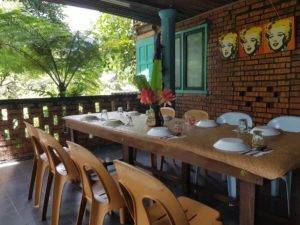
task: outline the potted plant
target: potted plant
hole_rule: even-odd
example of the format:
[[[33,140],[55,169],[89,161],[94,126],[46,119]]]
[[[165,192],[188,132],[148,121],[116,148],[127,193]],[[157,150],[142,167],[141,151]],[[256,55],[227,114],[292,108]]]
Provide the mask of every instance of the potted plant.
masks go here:
[[[160,34],[157,35],[156,42],[156,49],[153,62],[153,68],[151,77],[149,83],[144,75],[138,75],[134,77],[134,82],[135,86],[139,89],[140,93],[139,97],[142,104],[149,106],[150,110],[154,110],[155,120],[155,126],[163,126],[164,121],[160,111],[160,107],[168,105],[172,105],[171,101],[175,100],[175,96],[170,89],[163,89],[162,80],[162,66],[161,53]]]

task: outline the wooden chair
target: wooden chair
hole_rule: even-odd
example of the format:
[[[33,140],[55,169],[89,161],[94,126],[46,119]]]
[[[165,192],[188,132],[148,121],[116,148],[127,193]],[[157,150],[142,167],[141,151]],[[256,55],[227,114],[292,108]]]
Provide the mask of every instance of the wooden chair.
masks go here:
[[[72,158],[77,166],[81,179],[83,190],[80,208],[78,217],[77,221],[77,225],[81,225],[87,202],[91,205],[90,225],[99,225],[103,224],[103,221],[106,214],[114,210],[119,210],[120,214],[120,223],[123,224],[125,223],[125,217],[124,212],[126,205],[116,182],[106,169],[103,163],[103,161],[95,157],[91,152],[79,145],[72,142],[67,142]],[[96,174],[102,184],[100,190],[96,186],[93,179],[91,177],[91,173]]]
[[[176,114],[174,109],[170,107],[161,107],[160,111],[163,117],[168,117],[175,118],[175,114]],[[152,153],[151,154],[151,164],[153,169],[157,169],[157,155]],[[161,171],[163,167],[163,163],[165,162],[164,156],[161,156],[160,161],[160,169]],[[136,161],[138,149],[134,149],[133,156],[134,161]],[[173,160],[173,161],[175,165],[175,160]]]
[[[34,191],[34,206],[39,208],[40,204],[41,194],[42,188],[43,178],[46,171],[49,167],[49,163],[46,154],[41,146],[38,131],[38,129],[34,127],[30,124],[26,122],[24,122],[26,129],[31,140],[34,152],[33,164],[32,173],[30,181],[30,185],[29,189],[28,200],[32,200],[33,189]]]
[[[176,113],[174,109],[170,107],[161,107],[160,111],[163,117],[168,116],[172,118],[175,118],[175,115]]]
[[[175,118],[176,113],[174,109],[170,107],[162,107],[160,110],[163,117],[170,117]],[[163,169],[163,165],[166,161],[165,162],[165,158],[166,157],[162,156],[160,158],[160,168],[161,172]],[[173,160],[173,164],[176,165],[176,162],[174,158]]]
[[[186,197],[182,197],[176,198],[168,188],[157,179],[146,173],[126,163],[116,160],[115,159],[114,164],[116,168],[119,182],[129,210],[133,217],[135,225],[212,225],[220,225],[222,224],[218,219],[220,215],[219,212],[201,203]]]
[[[194,109],[185,112],[183,117],[185,121],[194,120],[195,122],[198,121],[206,119],[209,119],[209,115],[206,111],[202,110],[198,110]],[[196,185],[198,182],[198,177],[200,168],[198,165],[196,168],[194,182]]]
[[[48,201],[49,196],[52,184],[52,180],[54,177],[53,201],[52,208],[51,225],[59,225],[59,220],[61,200],[65,183],[70,182],[79,181],[79,175],[76,167],[68,153],[67,153],[56,139],[49,134],[41,130],[38,130],[41,143],[43,145],[49,161],[50,167],[48,181],[46,189],[45,198]],[[47,205],[46,204],[45,212],[46,214],[47,209]]]
[[[209,119],[209,116],[207,112],[203,110],[198,110],[192,109],[194,110],[190,110],[185,112],[183,117],[185,120],[194,119],[196,121],[204,120],[205,119]]]

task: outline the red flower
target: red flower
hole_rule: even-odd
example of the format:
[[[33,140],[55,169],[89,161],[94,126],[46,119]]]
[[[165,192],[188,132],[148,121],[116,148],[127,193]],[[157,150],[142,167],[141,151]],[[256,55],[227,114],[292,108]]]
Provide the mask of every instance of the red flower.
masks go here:
[[[151,89],[147,89],[143,88],[141,91],[140,96],[139,95],[140,101],[141,103],[146,105],[150,105],[154,103],[155,103],[156,99],[157,99],[154,93]]]
[[[161,94],[161,97],[160,104],[164,104],[171,105],[171,101],[174,101],[176,97],[175,96],[170,89],[164,89]]]

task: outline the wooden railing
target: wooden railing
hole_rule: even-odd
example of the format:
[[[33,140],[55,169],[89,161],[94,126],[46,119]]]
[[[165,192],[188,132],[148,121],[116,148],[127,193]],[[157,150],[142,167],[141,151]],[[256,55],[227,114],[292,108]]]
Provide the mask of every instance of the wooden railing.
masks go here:
[[[36,127],[43,129],[53,135],[63,144],[68,137],[68,133],[64,125],[62,117],[67,115],[80,114],[92,112],[99,112],[103,109],[112,110],[116,110],[117,107],[121,106],[126,110],[141,110],[136,93],[123,93],[110,95],[58,98],[25,99],[9,100],[0,100],[0,162],[15,159],[22,159],[32,157],[32,147],[25,128],[24,121],[31,123]],[[99,142],[101,140],[82,134],[79,141],[91,146]]]

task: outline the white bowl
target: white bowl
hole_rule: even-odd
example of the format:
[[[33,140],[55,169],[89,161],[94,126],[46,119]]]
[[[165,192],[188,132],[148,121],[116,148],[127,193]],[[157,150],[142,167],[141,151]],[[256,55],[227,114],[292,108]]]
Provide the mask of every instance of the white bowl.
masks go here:
[[[90,121],[100,120],[100,118],[94,115],[87,115],[81,118],[83,119],[80,120],[85,121],[87,122]]]
[[[255,133],[253,132],[257,130],[260,131],[261,131],[263,136],[275,136],[280,134],[280,131],[274,128],[267,126],[256,126],[258,127],[254,127],[250,132],[251,134]]]
[[[213,147],[219,150],[225,151],[236,152],[240,152],[248,150],[250,150],[250,146],[249,146],[243,142],[243,140],[239,138],[223,138],[214,143]]]
[[[153,127],[155,128],[151,128],[147,133],[147,135],[151,136],[160,137],[166,137],[171,135],[171,131],[166,127]]]
[[[196,123],[196,126],[205,128],[209,128],[218,126],[216,122],[214,120],[204,119],[205,120],[200,120],[200,121]]]
[[[110,120],[106,120],[104,123],[105,126],[118,126],[123,124],[123,122],[119,120],[115,119],[108,119]]]
[[[137,111],[130,111],[126,113],[128,114],[126,115],[133,116],[137,116],[141,114]]]

